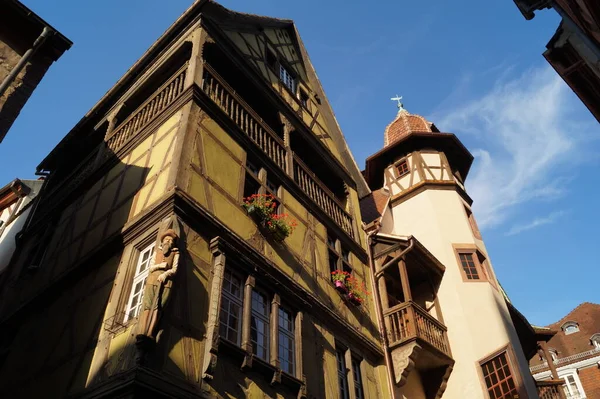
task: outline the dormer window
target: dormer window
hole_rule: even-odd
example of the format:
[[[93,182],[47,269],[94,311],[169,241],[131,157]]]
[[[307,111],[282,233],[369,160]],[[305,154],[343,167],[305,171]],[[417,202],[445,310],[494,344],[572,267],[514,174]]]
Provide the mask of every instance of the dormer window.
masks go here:
[[[595,349],[600,350],[600,333],[595,333],[590,339],[590,341],[592,345]]]
[[[551,356],[552,361],[554,362],[558,360],[558,353],[556,349],[550,349],[549,352]]]
[[[567,335],[575,333],[579,331],[579,327],[577,323],[575,322],[570,321],[565,323],[564,323],[561,328],[564,332],[566,336]]]

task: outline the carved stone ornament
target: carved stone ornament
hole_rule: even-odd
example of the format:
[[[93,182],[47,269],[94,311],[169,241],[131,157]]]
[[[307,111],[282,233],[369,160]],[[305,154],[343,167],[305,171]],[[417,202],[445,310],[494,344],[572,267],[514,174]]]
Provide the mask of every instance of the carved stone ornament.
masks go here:
[[[395,379],[395,382],[400,386],[406,384],[408,375],[413,369],[415,367],[415,363],[422,348],[415,342],[410,343],[394,349],[391,353]]]
[[[180,257],[179,242],[179,223],[174,215],[163,222],[157,238],[157,251],[149,267],[149,272],[144,289],[142,307],[137,327],[136,345],[142,353],[138,354],[140,363],[142,363],[146,353],[156,341],[159,330],[160,320],[170,300],[174,276],[177,272]]]

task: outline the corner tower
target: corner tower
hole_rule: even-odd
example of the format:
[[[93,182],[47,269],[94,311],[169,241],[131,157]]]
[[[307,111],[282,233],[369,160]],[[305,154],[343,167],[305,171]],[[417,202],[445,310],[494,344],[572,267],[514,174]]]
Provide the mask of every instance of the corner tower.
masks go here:
[[[537,397],[536,389],[529,373],[528,364],[511,318],[504,293],[497,281],[486,249],[471,209],[472,201],[463,185],[474,158],[454,134],[442,132],[422,116],[411,114],[399,103],[398,116],[385,128],[383,149],[367,159],[364,174],[372,194],[362,199],[363,221],[370,238],[370,250],[380,323],[385,334],[387,359],[397,398],[469,398],[476,399],[526,397]]]

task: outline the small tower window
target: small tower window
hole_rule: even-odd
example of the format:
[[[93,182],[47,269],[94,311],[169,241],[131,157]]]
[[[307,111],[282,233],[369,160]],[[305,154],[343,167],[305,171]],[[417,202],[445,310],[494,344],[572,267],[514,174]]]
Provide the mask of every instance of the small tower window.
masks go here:
[[[568,335],[575,333],[579,331],[579,327],[577,323],[575,322],[570,321],[565,323],[564,323],[562,327],[561,327],[565,334]]]
[[[409,173],[409,169],[408,164],[406,159],[402,160],[396,165],[396,166],[398,173],[398,177],[401,177]]]

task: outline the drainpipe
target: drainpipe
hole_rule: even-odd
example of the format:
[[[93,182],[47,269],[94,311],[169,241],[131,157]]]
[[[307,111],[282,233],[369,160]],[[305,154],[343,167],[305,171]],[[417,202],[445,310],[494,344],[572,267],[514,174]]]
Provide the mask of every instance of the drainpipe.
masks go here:
[[[375,264],[373,260],[372,243],[372,236],[378,232],[379,228],[378,228],[367,234],[367,241],[369,253],[369,266],[371,270],[371,282],[372,280],[374,298],[376,309],[376,313],[379,326],[379,330],[382,340],[384,354],[385,364],[388,371],[387,374],[388,383],[392,399],[396,399],[394,389],[393,367],[389,351],[388,352],[387,340],[385,336],[385,331],[383,313],[377,284],[377,280],[375,277],[376,270],[375,269]]]
[[[0,96],[2,96],[6,90],[25,66],[30,59],[37,51],[42,45],[45,41],[50,35],[54,34],[54,32],[51,28],[46,26],[43,30],[39,37],[34,42],[32,47],[25,52],[17,64],[12,70],[9,74],[0,85]]]
[[[376,279],[379,279],[386,269],[398,262],[404,255],[413,249],[414,245],[414,240],[411,236],[409,246],[405,249],[398,255],[391,260],[384,264],[380,270],[376,273],[375,274]]]

